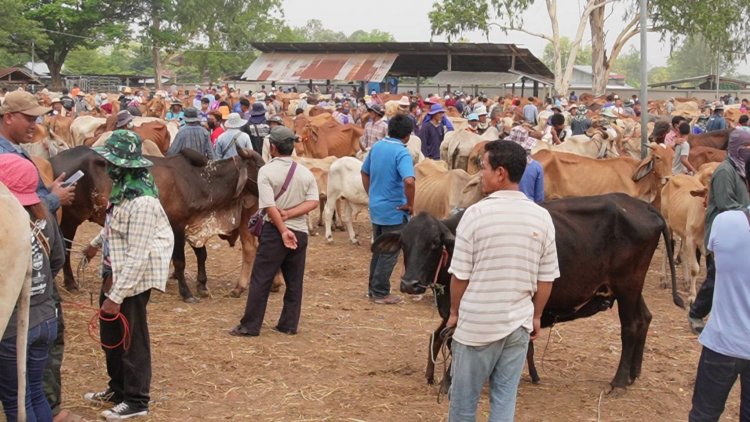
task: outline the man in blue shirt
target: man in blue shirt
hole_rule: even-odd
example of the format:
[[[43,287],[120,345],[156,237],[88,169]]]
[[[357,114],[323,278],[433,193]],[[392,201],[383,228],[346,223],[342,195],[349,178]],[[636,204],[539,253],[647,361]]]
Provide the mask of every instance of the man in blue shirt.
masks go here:
[[[407,116],[399,114],[390,119],[388,126],[388,136],[373,145],[362,166],[361,173],[363,185],[369,196],[369,209],[372,225],[373,239],[385,233],[401,230],[413,212],[415,181],[413,161],[406,147],[412,132],[412,123]],[[398,252],[391,254],[373,253],[370,266],[368,295],[376,304],[395,304],[400,302],[402,298],[390,294],[390,277],[398,258]]]
[[[527,198],[536,203],[540,203],[544,201],[544,173],[541,164],[537,161],[532,159],[530,154],[537,141],[528,135],[528,130],[522,126],[519,125],[512,128],[509,135],[505,140],[512,141],[523,147],[527,154],[527,163],[520,182],[519,183],[519,190],[527,196]]]
[[[35,127],[37,117],[48,113],[50,109],[39,105],[33,94],[23,91],[15,91],[6,95],[4,103],[0,111],[0,153],[13,153],[30,160],[31,158],[24,149],[19,146],[24,143],[31,141],[31,135]],[[53,183],[48,190],[40,176],[36,193],[52,214],[55,214],[61,205],[69,205],[73,201],[75,193],[75,184],[66,188],[61,186],[66,176],[63,172]]]
[[[743,389],[740,400],[740,420],[745,421],[750,420],[750,396],[747,391],[750,380],[750,309],[750,261],[746,258],[750,252],[750,216],[747,208],[742,210],[726,211],[717,216],[711,228],[708,244],[708,249],[715,255],[716,276],[711,317],[699,338],[703,348],[699,362],[692,401],[692,408],[689,414],[689,422],[718,421],[724,409],[727,397],[739,375]]]
[[[713,115],[710,117],[706,126],[706,132],[716,131],[721,130],[727,129],[727,125],[726,121],[723,116],[724,106],[721,102],[715,106]]]
[[[524,106],[523,111],[524,120],[533,125],[537,124],[538,113],[538,109],[534,104],[534,98],[529,96],[528,100],[528,104]]]

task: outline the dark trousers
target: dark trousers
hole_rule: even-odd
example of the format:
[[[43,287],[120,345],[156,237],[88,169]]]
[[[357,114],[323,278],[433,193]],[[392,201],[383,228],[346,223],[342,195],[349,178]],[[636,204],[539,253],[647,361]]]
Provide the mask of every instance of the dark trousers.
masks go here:
[[[696,296],[696,299],[690,308],[689,316],[695,318],[705,318],[711,311],[714,288],[716,269],[713,254],[707,254],[706,259],[707,275]]]
[[[151,366],[150,340],[147,321],[147,307],[150,297],[150,289],[135,296],[124,299],[121,305],[120,311],[128,321],[131,338],[129,350],[125,350],[123,345],[113,349],[103,348],[106,358],[107,372],[110,379],[108,388],[114,393],[113,400],[119,402],[124,402],[138,409],[148,409],[150,396]],[[123,337],[123,328],[120,320],[106,322],[100,320],[100,335],[102,343],[109,345],[117,344]],[[100,306],[106,298],[102,292],[100,298]]]
[[[56,336],[57,326],[57,319],[53,317],[29,329],[28,335],[27,354],[26,400],[25,404],[28,422],[47,422],[52,420],[51,410],[43,391],[43,375],[50,347]],[[18,412],[17,399],[18,389],[16,335],[5,339],[0,342],[0,398],[7,421],[16,421]]]
[[[741,384],[740,422],[750,422],[750,360],[735,358],[718,353],[704,346],[701,355],[699,362],[692,401],[692,408],[689,414],[689,422],[709,422],[718,421],[724,409],[727,398],[736,380],[739,375]]]
[[[399,252],[390,254],[380,253],[373,253],[371,259],[369,275],[368,296],[371,298],[381,298],[390,294],[390,278],[399,256]],[[406,223],[395,225],[384,225],[372,224],[372,237],[375,239],[384,233],[400,231]]]
[[[65,344],[64,339],[65,326],[59,293],[55,285],[53,283],[53,298],[55,302],[58,317],[57,330],[57,335],[52,344],[43,377],[43,386],[45,395],[52,410],[52,415],[57,415],[61,410],[61,367],[64,356],[64,348]]]
[[[251,275],[250,286],[244,315],[239,323],[250,333],[255,335],[259,334],[262,325],[273,280],[279,268],[285,281],[285,290],[282,311],[277,326],[281,331],[290,332],[297,332],[301,311],[304,273],[308,235],[302,232],[294,231],[297,241],[297,249],[293,250],[284,246],[281,235],[275,226],[270,223],[266,223],[263,228]]]

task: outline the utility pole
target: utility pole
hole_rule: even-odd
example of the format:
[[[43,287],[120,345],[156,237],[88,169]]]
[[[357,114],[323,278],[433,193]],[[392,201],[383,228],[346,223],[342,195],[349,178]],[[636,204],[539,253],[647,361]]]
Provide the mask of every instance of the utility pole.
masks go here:
[[[35,56],[35,42],[33,39],[31,42],[31,77],[34,78],[34,74]]]
[[[648,136],[648,88],[648,82],[647,73],[648,69],[647,62],[647,0],[640,0],[640,31],[641,53],[641,76],[640,81],[641,85],[640,90],[641,114],[641,157],[645,158],[649,151]]]

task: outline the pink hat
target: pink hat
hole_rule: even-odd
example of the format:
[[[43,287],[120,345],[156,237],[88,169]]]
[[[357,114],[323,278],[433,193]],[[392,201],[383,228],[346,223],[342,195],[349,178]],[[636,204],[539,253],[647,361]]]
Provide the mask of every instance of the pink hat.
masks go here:
[[[31,161],[19,156],[15,154],[8,153],[6,154],[0,154],[0,183],[5,184],[8,189],[17,199],[23,206],[33,205],[40,203],[40,199],[36,192],[39,178],[38,172],[35,166]]]

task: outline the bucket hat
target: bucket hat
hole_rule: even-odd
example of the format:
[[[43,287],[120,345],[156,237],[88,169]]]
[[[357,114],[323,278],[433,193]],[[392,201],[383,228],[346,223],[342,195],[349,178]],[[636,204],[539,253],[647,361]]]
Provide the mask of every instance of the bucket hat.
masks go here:
[[[225,128],[230,129],[240,128],[244,126],[248,121],[243,120],[238,113],[230,113],[224,125]]]
[[[154,164],[149,160],[144,158],[142,154],[142,142],[140,138],[136,133],[126,130],[115,130],[103,146],[93,148],[93,150],[99,154],[115,166],[127,168],[143,168],[150,167]]]
[[[32,162],[16,154],[0,154],[0,180],[16,198],[22,206],[34,205],[40,203],[40,199],[36,192],[39,176],[36,168]]]

